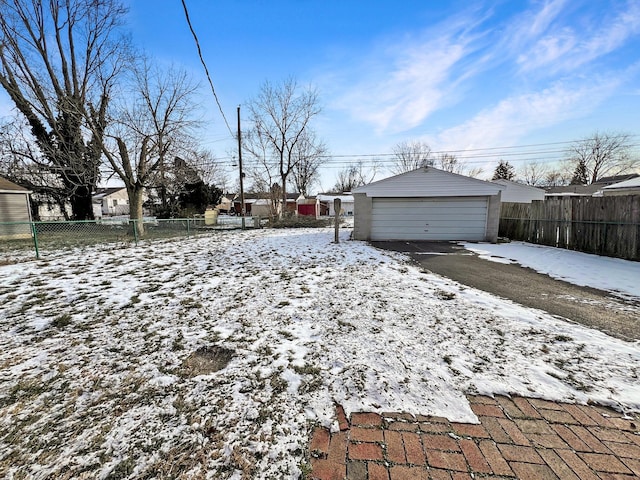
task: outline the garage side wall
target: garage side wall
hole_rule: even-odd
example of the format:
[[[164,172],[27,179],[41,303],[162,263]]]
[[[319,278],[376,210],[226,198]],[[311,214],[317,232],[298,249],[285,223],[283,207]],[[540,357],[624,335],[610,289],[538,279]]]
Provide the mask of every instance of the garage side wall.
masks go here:
[[[499,226],[501,205],[501,191],[497,195],[489,196],[487,219],[486,236],[485,241],[495,243],[497,243]]]
[[[366,194],[354,194],[354,223],[353,238],[356,240],[370,240],[372,215],[373,201],[372,197],[367,197]]]
[[[30,215],[28,196],[22,193],[0,193],[0,240],[12,239],[31,238]]]

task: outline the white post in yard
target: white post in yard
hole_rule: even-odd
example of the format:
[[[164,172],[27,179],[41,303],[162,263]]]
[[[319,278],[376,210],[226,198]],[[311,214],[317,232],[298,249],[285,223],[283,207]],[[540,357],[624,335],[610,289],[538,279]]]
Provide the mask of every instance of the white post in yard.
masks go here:
[[[335,243],[339,243],[339,220],[341,208],[341,200],[338,198],[334,199],[335,222]]]

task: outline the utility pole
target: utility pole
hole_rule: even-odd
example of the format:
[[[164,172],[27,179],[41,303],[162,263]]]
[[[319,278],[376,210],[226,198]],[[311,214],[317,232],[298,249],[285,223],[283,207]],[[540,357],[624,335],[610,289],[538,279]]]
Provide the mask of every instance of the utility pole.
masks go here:
[[[240,105],[237,108],[237,120],[238,142],[238,155],[239,171],[240,193],[241,207],[240,211],[241,215],[241,221],[242,229],[245,230],[245,203],[243,183],[243,179],[244,175],[242,165],[242,155],[241,132]]]

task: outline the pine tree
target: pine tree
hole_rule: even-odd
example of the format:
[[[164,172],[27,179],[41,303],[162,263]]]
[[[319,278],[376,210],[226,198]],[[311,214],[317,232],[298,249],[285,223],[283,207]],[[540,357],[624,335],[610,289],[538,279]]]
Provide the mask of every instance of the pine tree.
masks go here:
[[[493,175],[492,180],[502,179],[511,180],[515,179],[515,170],[513,166],[507,161],[501,159],[499,164],[496,168]]]
[[[572,185],[587,185],[589,182],[589,175],[586,163],[585,161],[581,159],[578,162],[574,171],[572,179],[570,183]]]

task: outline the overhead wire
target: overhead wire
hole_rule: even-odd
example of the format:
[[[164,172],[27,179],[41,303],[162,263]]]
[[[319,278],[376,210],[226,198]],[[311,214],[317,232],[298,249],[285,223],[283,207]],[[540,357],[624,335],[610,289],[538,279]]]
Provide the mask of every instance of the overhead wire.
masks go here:
[[[182,5],[184,10],[186,20],[195,42],[200,60],[205,72],[208,81],[217,105],[219,110],[230,133],[233,138],[235,135],[230,126],[225,115],[215,90],[208,68],[204,59],[202,53],[198,37],[191,23],[187,6],[185,0],[181,0]]]
[[[475,164],[486,163],[487,160],[505,158],[514,163],[519,162],[534,162],[544,164],[562,161],[566,156],[567,148],[552,148],[558,146],[575,144],[581,140],[569,140],[571,141],[552,142],[507,146],[466,149],[432,151],[431,155],[438,155],[449,154],[469,164]],[[360,162],[363,167],[387,167],[394,164],[396,154],[392,152],[383,152],[381,153],[337,154],[329,154],[321,156],[324,160],[322,167],[333,169],[351,166],[356,162]],[[214,159],[212,163],[222,166],[234,166],[235,157],[225,156]],[[248,157],[245,161],[246,166],[258,166],[260,163]],[[627,147],[632,148],[640,147],[640,143],[630,143]],[[638,134],[624,135],[629,138],[635,138],[640,137]],[[517,149],[521,151],[512,151]]]

